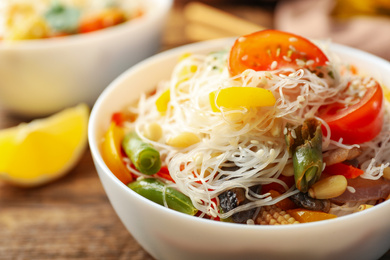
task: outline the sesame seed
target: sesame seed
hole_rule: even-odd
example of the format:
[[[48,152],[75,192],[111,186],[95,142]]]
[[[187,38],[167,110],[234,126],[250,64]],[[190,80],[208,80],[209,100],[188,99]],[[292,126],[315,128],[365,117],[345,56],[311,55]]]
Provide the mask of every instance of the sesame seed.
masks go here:
[[[314,64],[314,60],[308,60],[306,63],[307,66],[313,65]]]
[[[258,150],[256,153],[256,157],[262,157],[264,154],[264,150],[262,149]]]
[[[277,66],[277,64],[278,66],[277,61],[273,61],[271,65],[271,70],[274,70]]]
[[[351,103],[351,102],[353,98],[354,97],[347,97],[345,100],[346,103]]]
[[[369,84],[367,83],[372,79],[368,77],[365,77],[362,82],[363,85]]]
[[[295,42],[299,40],[295,37],[290,37],[289,40],[291,42]]]
[[[297,138],[295,130],[291,129],[293,130],[290,131],[291,133],[292,138],[296,139]]]
[[[289,49],[293,51],[296,51],[295,47],[291,45],[289,45]]]
[[[279,48],[277,48],[276,52],[276,56],[279,57],[281,49]]]
[[[246,37],[241,37],[239,38],[238,39],[239,42],[244,42],[246,39]]]
[[[373,80],[372,80],[367,84],[367,88],[371,88],[375,86],[376,84],[377,83]]]
[[[306,63],[302,60],[300,59],[296,59],[296,64],[299,66],[305,66]]]
[[[284,55],[283,58],[285,61],[290,62],[291,62],[291,58],[288,57]]]

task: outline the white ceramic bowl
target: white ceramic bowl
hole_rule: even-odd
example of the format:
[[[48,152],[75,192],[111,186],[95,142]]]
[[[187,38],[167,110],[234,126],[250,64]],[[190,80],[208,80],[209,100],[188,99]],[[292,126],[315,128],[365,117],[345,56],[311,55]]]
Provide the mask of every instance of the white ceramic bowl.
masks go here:
[[[92,154],[99,176],[110,201],[124,225],[145,250],[157,259],[181,260],[230,259],[301,259],[327,259],[338,260],[377,259],[390,248],[390,200],[366,211],[326,221],[285,226],[253,226],[212,221],[189,216],[166,208],[141,197],[119,181],[107,167],[102,159],[99,144],[109,124],[111,114],[136,100],[141,92],[152,90],[160,80],[169,78],[172,69],[183,52],[202,53],[220,49],[231,44],[232,40],[219,40],[189,45],[161,53],[140,63],[124,73],[109,86],[97,100],[91,114],[89,128],[89,141]],[[355,49],[333,44],[330,48],[341,56],[344,60],[352,62],[364,71],[371,74],[384,84],[390,86],[390,63],[382,59]]]
[[[145,14],[141,17],[113,27],[86,34],[81,34],[58,38],[15,42],[9,43],[0,42],[0,106],[15,114],[30,117],[47,115],[69,106],[82,102],[93,105],[99,95],[106,86],[129,67],[159,51],[161,37],[164,24],[172,4],[173,0],[145,0],[141,2],[146,6]]]

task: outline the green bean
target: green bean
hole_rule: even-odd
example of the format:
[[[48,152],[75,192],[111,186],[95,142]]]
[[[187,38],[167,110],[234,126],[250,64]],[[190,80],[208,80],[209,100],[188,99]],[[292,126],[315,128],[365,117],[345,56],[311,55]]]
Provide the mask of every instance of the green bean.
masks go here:
[[[132,162],[137,170],[144,174],[151,175],[155,174],[160,170],[161,166],[161,160],[159,152],[151,145],[145,142],[134,132],[129,132],[124,138],[122,144],[122,148],[123,146],[125,152]]]
[[[297,188],[302,192],[307,192],[312,185],[319,180],[322,172],[323,161],[322,152],[322,137],[321,122],[315,119],[308,119],[300,126],[292,130],[287,126],[288,130],[286,136],[285,135],[287,145],[293,160],[295,183]],[[295,136],[293,133],[294,130]]]
[[[135,191],[135,192],[148,199],[159,204],[164,206],[164,197],[167,206],[171,209],[187,214],[191,215],[195,215],[198,211],[193,205],[191,199],[181,192],[171,187],[167,187],[167,185],[162,181],[158,179],[154,178],[145,178],[128,184],[128,187]]]

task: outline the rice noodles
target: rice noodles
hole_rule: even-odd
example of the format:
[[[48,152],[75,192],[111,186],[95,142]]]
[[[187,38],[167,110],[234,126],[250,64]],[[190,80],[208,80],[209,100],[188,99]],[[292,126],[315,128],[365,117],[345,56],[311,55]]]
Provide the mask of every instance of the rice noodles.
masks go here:
[[[137,119],[133,122],[127,122],[126,127],[135,130],[140,137],[154,146],[160,152],[163,163],[167,165],[174,182],[168,184],[189,196],[196,209],[212,217],[227,218],[238,212],[266,205],[271,205],[298,192],[294,186],[290,188],[278,178],[293,161],[288,153],[284,134],[286,124],[298,125],[303,123],[305,119],[313,117],[319,119],[330,134],[330,130],[325,121],[316,116],[321,106],[337,102],[353,104],[355,95],[362,95],[360,85],[369,86],[372,79],[368,77],[361,77],[350,72],[347,64],[343,64],[332,53],[328,53],[330,60],[326,71],[315,73],[305,69],[284,68],[271,71],[261,71],[247,70],[235,77],[230,76],[227,67],[228,51],[225,50],[204,55],[196,54],[186,55],[176,65],[170,79],[159,84],[155,94],[142,96],[137,105],[129,108],[131,112],[137,114]],[[276,105],[267,107],[229,109],[219,106],[220,112],[213,111],[210,104],[209,95],[215,91],[217,97],[220,90],[231,87],[263,88],[271,91],[276,99]],[[361,145],[363,152],[358,158],[365,173],[360,177],[368,179],[377,179],[381,177],[390,157],[390,147],[389,110],[386,106],[385,122],[382,132],[373,140]],[[233,188],[243,188],[248,202],[222,214],[218,207],[219,203],[218,195]],[[258,194],[249,188],[255,185],[265,185],[273,182],[280,183],[288,191],[275,199],[268,194]],[[170,138],[184,132],[196,134],[200,141],[188,147],[180,148],[170,146],[166,143]],[[151,121],[160,125],[163,131],[162,137],[157,141],[149,140],[145,135],[145,128]],[[327,134],[322,141],[324,154],[339,147],[349,149],[359,145],[348,145],[331,140]],[[170,99],[167,111],[163,114],[156,109],[156,101],[168,88],[170,92]],[[347,87],[349,82],[355,82],[356,88]],[[142,176],[138,171],[131,169],[133,173]]]

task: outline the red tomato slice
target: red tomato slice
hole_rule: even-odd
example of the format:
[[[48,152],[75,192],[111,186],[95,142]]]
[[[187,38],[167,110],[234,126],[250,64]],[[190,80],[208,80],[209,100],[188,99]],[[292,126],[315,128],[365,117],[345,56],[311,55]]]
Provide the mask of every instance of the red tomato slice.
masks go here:
[[[314,69],[319,66],[325,66],[328,59],[321,49],[307,39],[297,35],[277,30],[263,30],[238,38],[235,42],[230,52],[229,63],[229,71],[232,76],[237,75],[248,69],[252,69],[258,71],[264,71],[277,69],[285,67],[292,67],[296,68],[306,67],[310,69]]]
[[[319,110],[319,117],[323,119],[329,126],[331,131],[331,139],[337,141],[341,138],[343,138],[343,143],[348,144],[358,144],[369,141],[379,134],[382,128],[384,117],[383,92],[381,87],[377,81],[375,86],[368,88],[365,94],[357,104],[347,107],[338,103],[332,104],[324,108]],[[326,129],[323,127],[324,136],[327,132]]]

